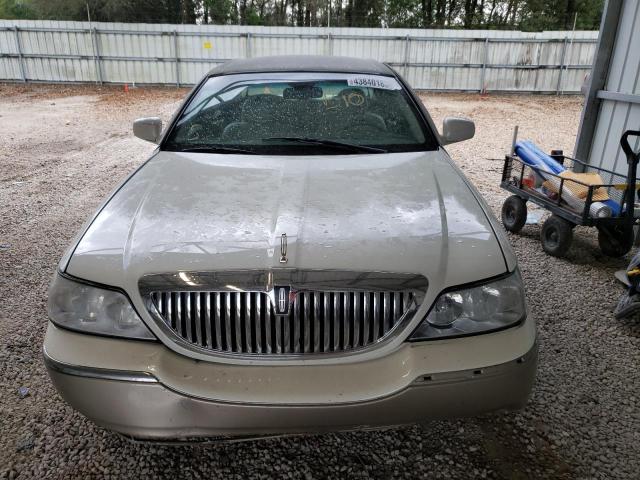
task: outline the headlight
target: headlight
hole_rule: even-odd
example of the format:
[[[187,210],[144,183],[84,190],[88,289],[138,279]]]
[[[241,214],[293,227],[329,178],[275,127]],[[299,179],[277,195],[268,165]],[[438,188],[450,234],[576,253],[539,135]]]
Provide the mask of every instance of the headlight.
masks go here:
[[[526,311],[523,284],[519,273],[516,269],[514,273],[502,279],[470,288],[452,291],[441,294],[435,301],[426,317],[410,337],[410,341],[426,340],[488,332],[502,329],[519,323],[526,317]]]
[[[151,333],[135,311],[127,297],[123,294],[117,291],[100,288],[70,280],[57,273],[49,289],[48,302],[48,311],[51,321],[55,324],[62,327],[88,333],[139,339],[155,339],[155,336]]]

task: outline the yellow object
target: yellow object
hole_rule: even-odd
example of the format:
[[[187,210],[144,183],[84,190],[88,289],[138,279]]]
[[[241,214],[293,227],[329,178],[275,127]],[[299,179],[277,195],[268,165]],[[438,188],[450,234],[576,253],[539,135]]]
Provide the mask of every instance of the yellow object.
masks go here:
[[[599,174],[595,173],[578,173],[568,170],[559,173],[559,177],[566,179],[562,188],[564,193],[570,192],[575,197],[582,200],[586,200],[588,193],[589,186],[594,185],[602,185],[604,182]],[[610,198],[605,188],[596,188],[593,192],[592,201],[604,201]],[[560,181],[555,177],[552,182],[548,180],[543,183],[544,187],[551,191],[558,193],[560,186]]]
[[[640,274],[640,268],[635,268],[627,272],[627,276],[635,276]]]
[[[204,49],[212,49],[212,43],[209,41],[205,41],[203,44]]]
[[[614,188],[617,190],[619,190],[623,191],[627,189],[628,185],[626,184],[614,184],[613,187]],[[636,184],[635,189],[638,190],[640,189],[640,184]]]

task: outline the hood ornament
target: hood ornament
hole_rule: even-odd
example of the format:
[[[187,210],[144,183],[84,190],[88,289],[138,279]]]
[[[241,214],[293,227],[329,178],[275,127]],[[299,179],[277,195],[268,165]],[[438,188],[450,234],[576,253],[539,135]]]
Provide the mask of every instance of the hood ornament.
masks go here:
[[[287,236],[284,232],[281,236],[281,254],[279,262],[283,264],[287,263],[288,259],[287,258]]]

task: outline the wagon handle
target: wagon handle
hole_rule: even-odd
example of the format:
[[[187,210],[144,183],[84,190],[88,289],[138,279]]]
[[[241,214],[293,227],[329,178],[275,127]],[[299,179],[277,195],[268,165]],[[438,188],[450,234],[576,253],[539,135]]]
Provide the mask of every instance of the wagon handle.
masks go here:
[[[623,150],[627,157],[627,161],[629,164],[634,163],[638,163],[640,160],[640,151],[634,152],[629,143],[628,138],[630,136],[640,137],[640,130],[628,130],[623,133],[620,142],[621,146]]]
[[[635,218],[634,213],[634,207],[636,192],[637,165],[640,160],[640,152],[634,152],[629,143],[628,138],[630,136],[640,137],[640,130],[627,130],[622,134],[620,141],[621,146],[626,156],[628,165],[627,186],[625,193],[623,205],[627,206],[625,214],[630,226],[633,224]]]

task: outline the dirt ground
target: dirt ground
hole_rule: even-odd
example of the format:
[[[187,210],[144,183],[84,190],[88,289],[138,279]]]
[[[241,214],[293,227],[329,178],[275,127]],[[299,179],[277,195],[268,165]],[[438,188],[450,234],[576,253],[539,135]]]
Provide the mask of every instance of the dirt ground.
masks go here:
[[[474,419],[452,420],[382,432],[347,433],[216,446],[167,447],[133,444],[97,427],[65,405],[51,385],[42,364],[41,347],[46,326],[46,291],[57,262],[81,225],[113,188],[150,154],[154,146],[133,137],[130,124],[137,117],[159,115],[167,121],[187,91],[173,88],[131,89],[127,94],[117,87],[0,85],[0,478],[375,478],[622,479],[640,478],[640,326],[637,320],[618,322],[611,316],[611,307],[623,290],[613,279],[614,270],[625,267],[627,259],[608,259],[600,254],[592,231],[577,228],[575,242],[566,259],[556,260],[543,254],[539,242],[539,225],[527,225],[520,235],[510,235],[526,283],[529,306],[539,322],[540,362],[537,382],[531,401],[524,411]],[[477,133],[473,140],[449,147],[452,156],[482,193],[497,214],[506,194],[498,187],[504,153],[509,149],[513,126],[518,123],[522,137],[529,138],[544,149],[559,148],[572,152],[582,104],[580,97],[432,94],[422,96],[438,125],[446,114],[468,116],[476,121]]]

